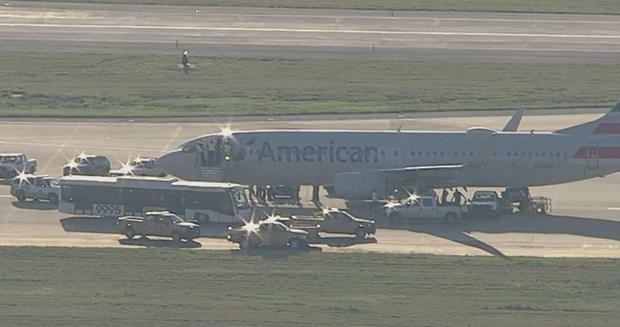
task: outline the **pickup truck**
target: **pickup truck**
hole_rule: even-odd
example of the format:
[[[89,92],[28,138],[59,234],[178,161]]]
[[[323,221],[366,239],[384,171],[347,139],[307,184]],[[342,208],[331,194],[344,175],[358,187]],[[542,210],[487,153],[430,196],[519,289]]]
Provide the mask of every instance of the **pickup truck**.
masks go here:
[[[493,191],[476,191],[474,194],[470,204],[470,214],[475,217],[483,217],[496,218],[501,214],[504,207],[502,199],[498,196],[497,192]]]
[[[117,223],[117,230],[127,236],[130,240],[137,235],[141,235],[145,237],[150,235],[171,237],[176,242],[183,240],[191,241],[200,235],[199,225],[194,223],[185,221],[175,214],[165,211],[161,212],[147,212],[144,217],[136,216],[127,216],[118,218]]]
[[[264,247],[287,247],[293,249],[300,249],[307,246],[308,231],[291,228],[280,222],[272,220],[267,220],[256,223],[252,222],[238,228],[228,227],[227,240],[239,244],[241,249],[257,248]]]
[[[449,222],[457,222],[462,216],[461,207],[453,204],[440,205],[435,196],[411,196],[403,202],[389,202],[384,207],[384,215],[392,222],[402,222],[418,220],[423,220]]]
[[[351,234],[356,236],[357,238],[362,239],[374,234],[376,233],[375,221],[357,218],[351,215],[350,213],[336,209],[324,209],[319,217],[301,217],[293,216],[284,220],[288,220],[288,225],[293,228],[305,229],[315,226],[318,228],[318,232],[341,234]]]
[[[37,163],[36,159],[27,159],[26,155],[22,153],[0,153],[0,179],[10,179],[16,176],[20,173],[28,174],[32,174],[36,171],[37,167]]]
[[[19,202],[23,202],[30,198],[36,201],[41,200],[46,200],[53,204],[58,204],[59,200],[60,190],[57,179],[46,175],[39,176],[31,175],[21,175],[12,179],[10,186],[10,192]]]

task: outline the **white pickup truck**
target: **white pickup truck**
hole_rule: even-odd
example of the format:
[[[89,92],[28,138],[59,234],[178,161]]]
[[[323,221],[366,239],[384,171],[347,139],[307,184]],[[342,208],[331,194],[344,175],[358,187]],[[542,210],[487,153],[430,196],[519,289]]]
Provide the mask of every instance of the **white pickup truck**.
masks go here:
[[[436,197],[432,196],[413,196],[402,202],[390,202],[384,206],[384,215],[392,222],[405,222],[419,220],[450,222],[455,222],[459,220],[462,215],[460,206],[451,204],[444,205],[440,205],[437,201]]]
[[[28,159],[25,154],[21,153],[0,153],[0,179],[10,179],[14,177],[19,173],[32,174],[36,171],[37,167],[37,163],[36,159]]]

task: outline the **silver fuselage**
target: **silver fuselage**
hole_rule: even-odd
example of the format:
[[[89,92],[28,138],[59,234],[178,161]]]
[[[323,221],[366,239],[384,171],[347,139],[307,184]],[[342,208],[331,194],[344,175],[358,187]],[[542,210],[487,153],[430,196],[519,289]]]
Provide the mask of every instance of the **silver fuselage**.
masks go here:
[[[287,184],[332,185],[337,174],[348,172],[368,172],[409,167],[452,165],[464,165],[476,158],[483,161],[479,167],[453,178],[424,181],[426,187],[478,186],[493,187],[546,185],[576,181],[606,175],[620,170],[620,136],[596,135],[574,135],[554,133],[500,132],[473,130],[466,132],[355,131],[322,130],[269,130],[261,131],[236,132],[229,136],[211,134],[188,141],[180,148],[165,155],[158,160],[158,164],[170,174],[189,180],[227,181],[245,184]],[[206,144],[211,141],[220,141],[228,136],[232,148],[230,160],[218,160],[216,165],[205,163]],[[405,185],[417,182],[404,177],[404,181],[391,181],[396,184]]]

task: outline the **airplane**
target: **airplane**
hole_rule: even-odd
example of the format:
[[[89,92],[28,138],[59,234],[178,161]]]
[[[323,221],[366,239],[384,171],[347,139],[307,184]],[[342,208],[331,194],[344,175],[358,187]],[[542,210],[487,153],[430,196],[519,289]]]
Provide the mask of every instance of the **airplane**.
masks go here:
[[[473,127],[463,132],[429,131],[287,130],[227,131],[202,136],[188,141],[158,159],[157,164],[170,174],[189,180],[226,181],[249,185],[303,185],[324,186],[330,196],[348,199],[386,198],[396,188],[408,188],[418,190],[434,188],[471,187],[525,187],[565,183],[603,176],[620,171],[620,101],[604,116],[594,121],[552,132],[516,132],[524,110],[518,111],[502,131]],[[221,150],[223,142],[230,144],[225,155]],[[208,151],[208,142],[213,142]]]

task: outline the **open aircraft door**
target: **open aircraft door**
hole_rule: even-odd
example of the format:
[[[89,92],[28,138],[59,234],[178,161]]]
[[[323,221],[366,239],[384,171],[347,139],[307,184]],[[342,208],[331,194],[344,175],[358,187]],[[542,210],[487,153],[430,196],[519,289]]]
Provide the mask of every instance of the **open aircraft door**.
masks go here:
[[[586,156],[586,169],[591,170],[595,170],[599,168],[599,158],[600,152],[598,143],[594,142],[590,142],[587,147]]]

